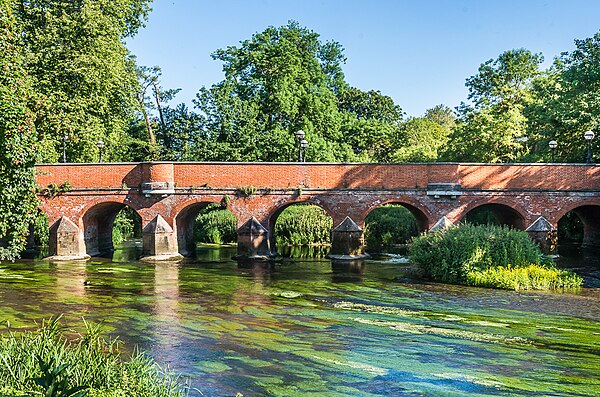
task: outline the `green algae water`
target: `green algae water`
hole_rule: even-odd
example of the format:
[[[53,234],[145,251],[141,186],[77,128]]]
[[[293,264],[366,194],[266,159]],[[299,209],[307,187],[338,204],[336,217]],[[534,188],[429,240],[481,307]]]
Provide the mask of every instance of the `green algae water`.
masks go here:
[[[596,396],[600,394],[600,290],[592,287],[570,292],[515,292],[414,282],[405,277],[405,262],[396,256],[349,264],[306,258],[285,261],[271,265],[232,262],[233,249],[203,249],[197,259],[184,262],[148,264],[129,260],[123,252],[116,252],[113,258],[75,263],[50,263],[42,260],[0,264],[0,320],[8,320],[12,328],[32,327],[43,319],[62,312],[64,325],[82,329],[82,318],[102,323],[106,332],[123,340],[126,347],[138,346],[164,365],[187,378],[192,396],[310,396]],[[590,269],[590,286],[600,266]]]

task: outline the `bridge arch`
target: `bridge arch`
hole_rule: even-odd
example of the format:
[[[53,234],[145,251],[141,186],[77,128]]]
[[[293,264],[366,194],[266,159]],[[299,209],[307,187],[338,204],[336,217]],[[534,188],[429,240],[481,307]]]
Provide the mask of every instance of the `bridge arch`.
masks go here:
[[[204,197],[198,199],[188,200],[175,206],[172,212],[174,222],[174,229],[176,229],[178,250],[181,255],[188,257],[194,256],[196,252],[196,246],[194,238],[194,227],[196,219],[201,211],[205,209],[212,204],[221,206],[221,200],[214,198],[208,198]],[[237,218],[237,214],[224,206],[221,209],[228,210]]]
[[[95,203],[90,205],[83,210],[80,222],[83,228],[83,234],[86,253],[91,256],[97,256],[109,253],[114,250],[113,241],[113,228],[115,219],[120,211],[126,207],[130,208],[139,216],[138,210],[124,201],[106,200],[104,201]]]
[[[525,230],[529,225],[527,224],[528,220],[527,213],[513,202],[498,200],[493,198],[489,199],[475,201],[467,205],[458,217],[458,221],[464,223],[468,221],[469,215],[474,216],[477,212],[485,210],[489,212],[497,224],[508,226],[516,229]]]
[[[269,240],[271,249],[273,252],[277,252],[277,248],[275,228],[277,220],[283,211],[288,208],[295,205],[313,205],[322,209],[332,220],[332,227],[335,227],[335,223],[336,219],[335,214],[327,205],[320,200],[312,197],[304,197],[291,201],[287,201],[274,206],[269,212],[267,217],[268,221]]]
[[[572,237],[575,243],[581,243],[582,247],[600,249],[600,202],[597,200],[588,200],[581,202],[572,204],[564,208],[557,214],[555,226],[557,227],[559,236],[559,244],[569,238]],[[577,234],[583,234],[580,236],[568,236],[574,232]]]
[[[360,225],[364,225],[367,216],[375,209],[387,205],[400,205],[407,209],[415,218],[419,232],[426,232],[436,221],[428,209],[417,201],[406,197],[402,197],[400,198],[393,198],[380,201],[376,201],[370,204],[359,220],[361,222]]]

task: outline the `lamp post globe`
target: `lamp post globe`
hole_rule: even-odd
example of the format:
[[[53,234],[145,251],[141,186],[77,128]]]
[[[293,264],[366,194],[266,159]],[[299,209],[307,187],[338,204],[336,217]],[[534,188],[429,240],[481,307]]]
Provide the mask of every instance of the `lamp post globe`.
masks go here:
[[[553,140],[549,142],[549,147],[551,151],[551,162],[554,162],[555,160],[555,150],[558,144],[557,141]]]
[[[99,150],[99,163],[102,163],[102,158],[103,148],[105,147],[105,143],[101,140],[97,142],[97,146]]]
[[[587,142],[587,159],[586,161],[589,165],[592,161],[591,148],[591,142],[594,138],[595,137],[595,133],[594,132],[590,130],[591,131],[587,131],[584,133],[584,137]]]

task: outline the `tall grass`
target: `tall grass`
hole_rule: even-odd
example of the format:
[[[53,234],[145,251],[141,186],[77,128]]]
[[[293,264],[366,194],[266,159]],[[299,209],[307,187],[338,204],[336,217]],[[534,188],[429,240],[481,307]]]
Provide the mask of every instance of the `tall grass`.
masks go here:
[[[414,239],[410,249],[410,259],[421,267],[426,275],[433,280],[450,283],[513,289],[530,289],[572,287],[581,285],[582,279],[569,272],[555,269],[551,260],[545,258],[536,244],[529,237],[526,232],[505,227],[490,225],[474,225],[466,224],[420,236]]]
[[[56,319],[44,321],[38,330],[16,334],[9,330],[0,339],[0,395],[9,396],[20,396],[65,395],[69,394],[43,394],[44,389],[33,380],[40,377],[44,366],[56,366],[53,372],[60,372],[60,367],[64,366],[61,376],[66,377],[68,388],[80,386],[86,390],[89,397],[122,397],[126,396],[137,397],[147,396],[158,397],[179,397],[188,395],[178,378],[162,370],[147,356],[139,352],[135,353],[126,361],[122,360],[118,343],[114,340],[105,339],[100,332],[99,327],[86,323],[86,332],[75,339],[67,339],[64,334],[65,330]]]
[[[331,240],[331,232],[333,225],[332,218],[321,208],[315,205],[305,204],[295,204],[284,209],[277,219],[275,226],[275,230],[276,242],[278,246],[289,245],[297,246],[320,245],[330,244]]]

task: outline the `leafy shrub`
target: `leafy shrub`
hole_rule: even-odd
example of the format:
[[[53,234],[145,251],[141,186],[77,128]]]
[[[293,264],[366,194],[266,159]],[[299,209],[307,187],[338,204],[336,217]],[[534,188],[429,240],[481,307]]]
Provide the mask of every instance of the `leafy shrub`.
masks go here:
[[[202,209],[196,218],[194,228],[194,241],[202,243],[222,244],[236,242],[237,240],[237,219],[233,213],[217,204],[210,204]]]
[[[305,245],[330,244],[331,240],[331,232],[333,225],[333,221],[329,215],[321,208],[315,205],[305,204],[297,204],[288,207],[283,210],[277,219],[275,226],[275,231],[276,241],[278,246],[291,245],[298,246]]]
[[[415,217],[411,213],[408,209],[400,205],[395,205],[386,205],[376,208],[370,212],[366,219],[365,238],[366,244],[368,249],[379,249],[399,244],[405,244],[412,238],[418,235],[418,229]]]
[[[141,229],[141,219],[137,213],[130,207],[126,206],[116,215],[113,225],[112,239],[114,247],[120,245],[124,240],[141,237],[140,233]]]
[[[134,353],[127,362],[122,359],[117,342],[103,338],[98,327],[86,324],[86,332],[75,340],[69,340],[64,335],[64,330],[56,319],[44,322],[38,330],[17,335],[11,332],[4,334],[0,340],[0,353],[2,360],[0,367],[0,395],[11,396],[70,396],[67,390],[77,387],[87,390],[85,396],[92,397],[150,396],[163,397],[181,397],[187,395],[177,377],[164,372],[148,357],[141,353]],[[45,383],[64,384],[62,393],[49,394]]]
[[[555,269],[551,260],[544,259],[539,248],[529,237],[526,232],[493,225],[481,225],[477,226],[467,224],[439,231],[415,238],[410,249],[410,259],[424,270],[425,275],[436,281],[461,284],[501,288],[520,289],[568,286],[581,285],[581,279],[569,272]]]

